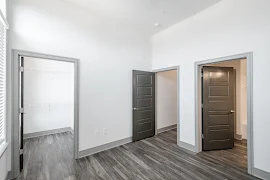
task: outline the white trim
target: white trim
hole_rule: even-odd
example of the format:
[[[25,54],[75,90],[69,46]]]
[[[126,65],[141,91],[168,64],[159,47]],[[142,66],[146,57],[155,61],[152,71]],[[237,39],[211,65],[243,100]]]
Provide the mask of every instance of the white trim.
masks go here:
[[[199,111],[201,108],[201,102],[199,102],[200,94],[201,92],[199,84],[200,82],[200,73],[201,67],[202,65],[214,63],[235,60],[242,59],[246,59],[247,63],[247,105],[248,129],[247,136],[248,136],[247,140],[248,148],[247,146],[248,152],[248,173],[253,175],[254,163],[254,157],[253,136],[253,55],[252,51],[247,53],[239,54],[230,56],[213,59],[203,61],[199,61],[194,63],[195,75],[194,74],[195,84],[195,91],[194,89],[195,97],[195,142],[196,152],[198,153],[202,151],[201,127],[201,112]]]
[[[236,134],[235,137],[235,139],[240,140],[244,139],[242,138],[242,134]]]
[[[6,176],[5,180],[10,180],[11,178],[10,179],[11,173],[11,171],[8,171],[6,175]]]
[[[157,134],[168,131],[174,129],[178,128],[177,127],[177,124],[173,124],[175,125],[172,125],[158,129],[157,130]]]
[[[1,10],[0,11],[0,21],[2,22],[6,29],[9,29],[9,25],[6,19]]]
[[[79,158],[80,158],[94,154],[116,147],[132,142],[132,137],[130,137],[116,141],[105,144],[91,148],[85,150],[79,151]]]
[[[178,142],[177,145],[182,148],[186,150],[188,150],[194,153],[196,153],[196,147],[195,146],[185,142],[181,141],[176,141]]]
[[[270,180],[270,173],[256,168],[254,168],[253,171],[254,174],[253,175],[257,177],[261,178],[265,180]]]
[[[31,133],[25,134],[23,136],[24,139],[27,139],[37,137],[49,135],[54,134],[65,132],[71,132],[73,134],[71,127],[64,127],[66,128],[61,128],[50,130],[43,131]]]
[[[1,144],[0,147],[0,158],[1,158],[3,154],[4,154],[7,149],[9,145],[9,143],[7,142],[5,142]]]

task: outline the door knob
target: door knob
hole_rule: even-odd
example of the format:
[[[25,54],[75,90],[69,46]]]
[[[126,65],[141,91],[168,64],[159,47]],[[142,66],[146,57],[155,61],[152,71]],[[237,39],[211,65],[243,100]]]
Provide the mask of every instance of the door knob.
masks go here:
[[[235,113],[235,111],[233,110],[231,110],[230,113]]]
[[[138,110],[140,108],[133,108],[133,110]]]

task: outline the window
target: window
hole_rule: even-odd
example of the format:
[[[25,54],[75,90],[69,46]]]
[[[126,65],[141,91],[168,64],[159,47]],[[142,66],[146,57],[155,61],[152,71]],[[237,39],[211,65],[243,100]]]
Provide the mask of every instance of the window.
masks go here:
[[[5,101],[6,81],[6,30],[8,26],[5,18],[1,10],[0,12],[0,145],[5,142],[5,133],[6,127],[5,123],[6,105]]]

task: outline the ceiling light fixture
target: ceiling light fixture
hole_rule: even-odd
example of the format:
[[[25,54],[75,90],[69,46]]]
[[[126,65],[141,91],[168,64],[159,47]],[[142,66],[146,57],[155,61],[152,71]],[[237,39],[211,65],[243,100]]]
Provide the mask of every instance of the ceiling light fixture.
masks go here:
[[[160,23],[156,23],[155,26],[157,27],[161,27],[161,24]]]

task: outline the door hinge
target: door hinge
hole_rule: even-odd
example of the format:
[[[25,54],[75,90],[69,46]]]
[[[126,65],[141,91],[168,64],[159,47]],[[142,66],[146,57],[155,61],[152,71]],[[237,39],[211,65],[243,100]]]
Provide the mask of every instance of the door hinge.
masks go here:
[[[201,104],[201,108],[203,108],[203,104]]]
[[[202,134],[202,139],[204,139],[204,134]]]
[[[23,149],[19,149],[21,150],[19,152],[21,156],[23,153]]]
[[[24,108],[20,108],[19,111],[19,113],[23,114],[24,112]]]
[[[20,66],[20,72],[24,72],[24,67],[22,66]]]

